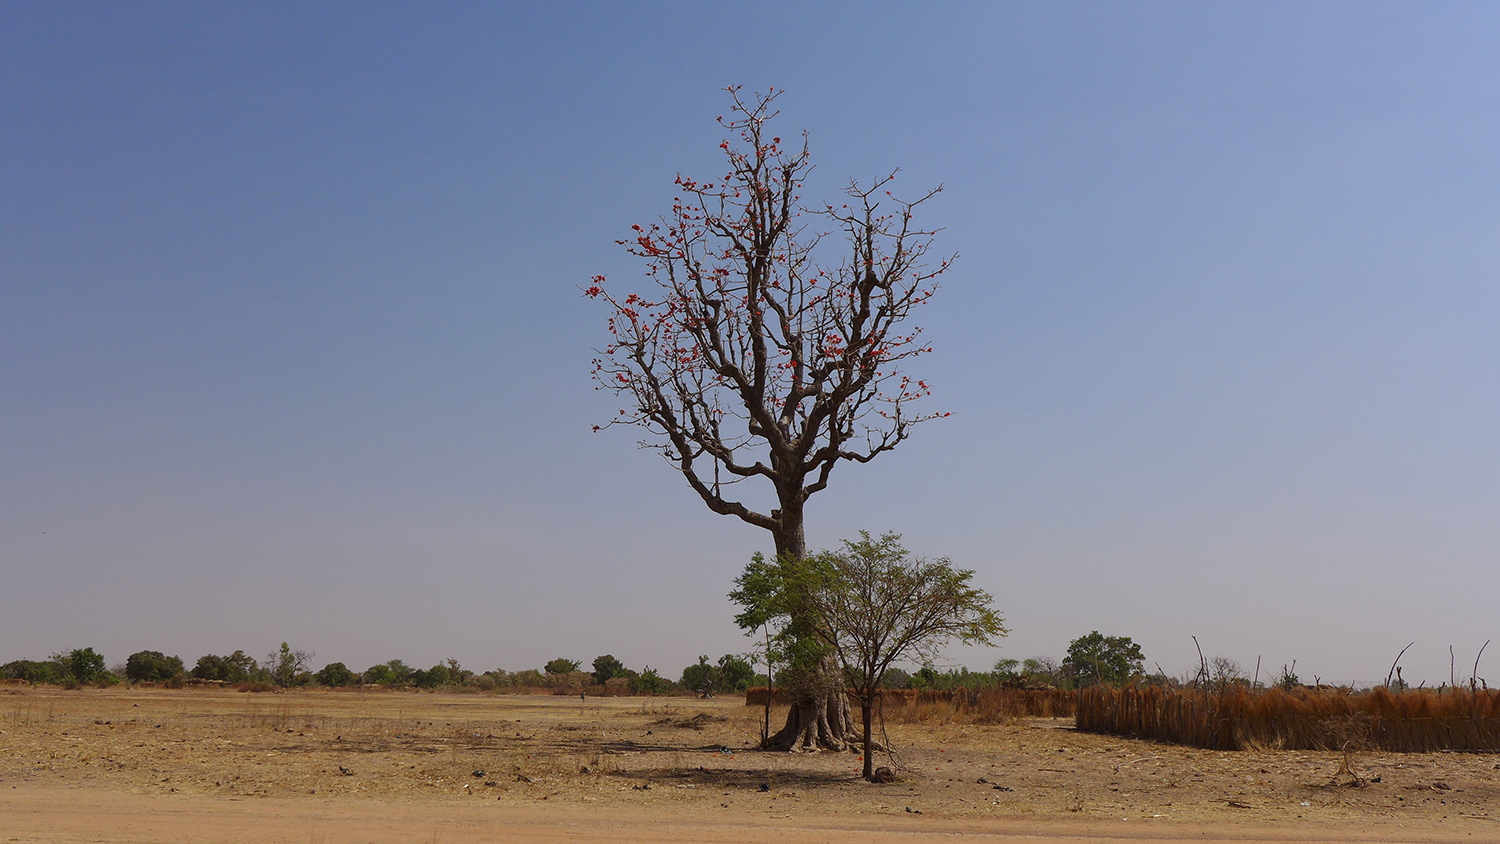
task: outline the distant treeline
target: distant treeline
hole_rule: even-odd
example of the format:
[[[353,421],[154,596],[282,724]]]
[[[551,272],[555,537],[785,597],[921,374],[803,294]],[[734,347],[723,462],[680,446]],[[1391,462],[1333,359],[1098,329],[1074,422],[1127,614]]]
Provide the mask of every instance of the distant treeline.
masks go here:
[[[210,683],[250,690],[320,686],[332,688],[359,686],[388,688],[447,689],[506,692],[541,692],[559,694],[632,695],[709,694],[725,691],[743,691],[757,678],[746,660],[729,654],[712,663],[705,655],[696,664],[686,667],[677,681],[664,677],[649,665],[636,672],[608,653],[593,660],[593,671],[581,670],[581,662],[562,658],[551,660],[541,669],[478,671],[465,669],[453,658],[423,670],[396,658],[356,672],[341,662],[330,662],[316,672],[309,670],[313,654],[284,644],[260,661],[239,650],[227,655],[205,654],[188,670],[181,658],[156,651],[138,651],[122,663],[107,669],[104,657],[91,647],[56,653],[45,660],[16,660],[0,666],[0,680],[76,688],[82,686],[104,687],[124,682],[180,687],[192,683]]]

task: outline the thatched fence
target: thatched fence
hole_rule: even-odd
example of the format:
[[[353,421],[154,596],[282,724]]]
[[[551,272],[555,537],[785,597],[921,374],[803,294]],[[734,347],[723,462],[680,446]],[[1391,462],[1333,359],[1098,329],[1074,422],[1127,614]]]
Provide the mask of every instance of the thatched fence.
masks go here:
[[[1392,693],[1381,687],[1357,694],[1337,689],[1253,690],[1238,686],[1222,691],[1156,687],[1114,689],[1094,687],[1080,691],[1075,723],[1080,730],[1143,738],[1220,750],[1263,748],[1315,750],[1336,750],[1348,747],[1402,752],[1447,751],[1500,751],[1500,691],[1451,689]]]

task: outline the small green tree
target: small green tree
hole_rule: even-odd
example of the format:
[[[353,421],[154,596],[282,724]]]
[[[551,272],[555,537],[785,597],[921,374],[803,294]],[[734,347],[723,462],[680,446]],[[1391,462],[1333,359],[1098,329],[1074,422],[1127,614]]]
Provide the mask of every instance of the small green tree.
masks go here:
[[[1128,637],[1103,636],[1096,630],[1087,635],[1074,640],[1070,644],[1062,666],[1064,675],[1079,687],[1100,684],[1119,685],[1142,673],[1144,660],[1141,648]]]
[[[18,660],[0,666],[0,678],[11,680],[20,680],[35,684],[44,684],[59,685],[65,682],[69,676],[64,667],[54,660],[48,661]]]
[[[452,672],[448,666],[440,663],[425,671],[417,671],[414,675],[415,684],[420,688],[435,688],[447,685],[452,682]]]
[[[327,665],[313,676],[320,685],[334,688],[352,685],[359,678],[341,662],[335,662]]]
[[[720,658],[717,665],[720,688],[731,691],[742,692],[749,687],[755,676],[755,671],[751,664],[743,658],[730,654],[726,654]]]
[[[593,680],[595,684],[602,685],[616,677],[625,676],[627,670],[623,663],[611,654],[606,654],[593,659]]]
[[[398,676],[389,663],[382,663],[370,667],[362,674],[362,682],[371,685],[394,685],[398,680]]]
[[[266,665],[271,681],[284,688],[299,684],[308,664],[314,655],[312,652],[291,649],[284,641],[280,646],[279,652],[268,655]]]
[[[687,667],[682,673],[680,684],[684,687],[699,693],[702,697],[710,697],[719,685],[718,667],[710,663],[707,655],[700,655],[698,663]]]
[[[106,674],[104,657],[96,652],[90,647],[75,649],[69,652],[65,659],[65,663],[68,673],[73,681],[79,684],[94,682]]]
[[[789,619],[811,618],[810,632],[826,652],[834,654],[861,708],[864,752],[864,778],[873,779],[872,713],[884,678],[896,661],[909,657],[925,658],[924,671],[943,644],[953,639],[972,644],[989,644],[1007,632],[1001,617],[991,608],[992,595],[972,585],[973,571],[954,568],[946,557],[933,560],[913,556],[901,544],[899,535],[887,533],[876,539],[862,531],[858,541],[845,541],[839,552],[824,551],[801,560],[784,559],[772,576],[782,582],[770,584],[763,611]]]
[[[204,680],[216,680],[228,683],[240,683],[247,682],[253,672],[259,672],[259,667],[255,660],[247,655],[241,650],[236,650],[232,655],[220,656],[209,654],[199,658],[191,672],[193,677]]]
[[[632,678],[631,691],[641,694],[659,694],[667,690],[668,684],[666,680],[660,676],[656,670],[646,666],[641,673]]]
[[[158,651],[140,651],[128,657],[125,668],[126,678],[133,682],[153,682],[168,681],[181,676],[185,672],[182,660],[176,656],[168,657]]]
[[[569,674],[580,669],[581,662],[569,660],[562,658],[556,658],[546,663],[544,670],[547,674],[556,676]]]

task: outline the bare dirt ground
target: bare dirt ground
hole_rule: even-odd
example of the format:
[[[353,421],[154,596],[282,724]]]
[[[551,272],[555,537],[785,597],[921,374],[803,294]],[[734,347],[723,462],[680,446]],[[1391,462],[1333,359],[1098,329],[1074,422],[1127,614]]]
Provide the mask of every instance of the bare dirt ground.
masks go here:
[[[1500,756],[1466,754],[1356,754],[1352,763],[1365,785],[1332,784],[1340,754],[1284,751],[1214,752],[1074,732],[1070,720],[1029,720],[1000,726],[963,724],[952,719],[888,725],[901,779],[885,786],[862,782],[857,754],[790,754],[755,751],[761,713],[738,699],[579,698],[343,690],[253,694],[224,690],[65,690],[0,686],[0,843],[111,841],[780,841],[987,840],[998,837],[1034,840],[1500,841]]]

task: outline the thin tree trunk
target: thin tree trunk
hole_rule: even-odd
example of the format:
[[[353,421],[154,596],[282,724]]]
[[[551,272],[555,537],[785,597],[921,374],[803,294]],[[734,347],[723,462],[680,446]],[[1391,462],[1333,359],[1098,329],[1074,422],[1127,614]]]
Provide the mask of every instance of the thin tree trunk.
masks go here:
[[[872,736],[872,700],[870,695],[866,695],[865,699],[861,701],[863,734],[863,778],[867,781],[873,781],[873,762],[874,758]]]

